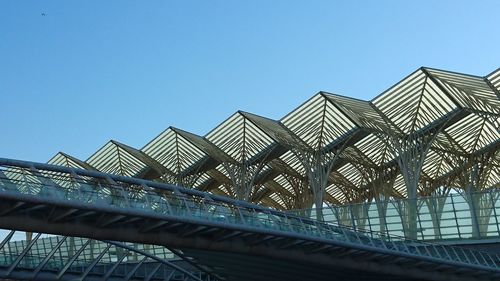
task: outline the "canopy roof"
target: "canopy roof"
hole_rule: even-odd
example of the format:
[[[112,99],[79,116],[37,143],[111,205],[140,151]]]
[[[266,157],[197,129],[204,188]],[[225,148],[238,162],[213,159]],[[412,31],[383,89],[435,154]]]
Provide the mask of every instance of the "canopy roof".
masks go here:
[[[464,189],[471,184],[467,181],[473,168],[478,174],[477,189],[500,188],[500,82],[500,68],[484,77],[427,68],[419,68],[372,100],[366,101],[321,91],[278,121],[243,111],[235,113],[205,136],[200,136],[171,126],[139,150],[112,139],[85,161],[61,152],[54,156],[49,163],[180,184],[201,190],[236,197],[235,184],[251,184],[253,189],[248,200],[279,209],[295,208],[293,204],[307,196],[307,173],[303,158],[343,148],[328,178],[325,200],[329,204],[369,201],[383,191],[385,197],[407,197],[405,184],[396,160],[406,152],[393,149],[394,140],[406,140],[414,136],[431,137],[430,148],[425,152],[418,194],[427,195],[444,188]],[[418,137],[412,145],[418,150],[423,146]],[[246,181],[234,177],[246,177]]]

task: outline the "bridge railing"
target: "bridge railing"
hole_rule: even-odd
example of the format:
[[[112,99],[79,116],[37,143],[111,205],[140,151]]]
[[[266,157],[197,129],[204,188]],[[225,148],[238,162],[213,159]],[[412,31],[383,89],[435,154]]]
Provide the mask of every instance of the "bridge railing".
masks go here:
[[[465,193],[453,193],[443,196],[421,197],[415,200],[417,208],[417,224],[416,235],[412,235],[409,225],[410,216],[407,212],[410,200],[408,199],[390,200],[378,202],[372,202],[323,207],[322,211],[325,222],[344,226],[356,230],[360,230],[380,232],[384,235],[397,236],[415,237],[419,240],[435,241],[448,240],[481,239],[500,239],[500,189],[492,189],[481,192]],[[312,218],[316,218],[316,209],[290,211],[290,213],[301,215],[307,214]]]
[[[65,279],[84,280],[90,276],[106,280],[110,277],[126,280],[145,280],[149,278],[156,280],[171,280],[169,276],[177,280],[206,281],[214,281],[219,280],[209,274],[194,268],[182,268],[177,265],[178,259],[172,259],[172,253],[163,247],[154,245],[154,249],[145,245],[105,241],[99,241],[85,238],[57,236],[53,235],[42,238],[42,233],[35,233],[27,240],[17,240],[13,238],[16,231],[1,231],[0,236],[0,279],[8,279],[37,280],[42,272],[49,273],[50,279],[59,280],[64,276],[73,275]],[[47,281],[47,275],[43,278]]]
[[[77,237],[71,237],[65,238],[64,236],[52,235],[47,235],[47,237],[39,238],[30,250],[30,256],[35,257],[45,257],[47,253],[51,251],[54,247],[60,243],[58,250],[54,253],[53,258],[57,260],[67,260],[73,256],[78,248],[85,244],[88,239]],[[165,247],[154,245],[127,243],[123,243],[135,249],[146,252],[159,258],[167,260],[172,260],[176,259],[175,255]],[[95,259],[101,252],[105,250],[108,244],[104,242],[96,240],[92,240],[79,256],[77,261],[81,261],[87,263]],[[28,246],[31,240],[15,240],[11,239],[0,251],[3,256],[18,256]],[[114,252],[118,255],[111,255],[101,258],[100,263],[114,263],[122,250],[118,249]],[[136,261],[138,257],[137,252],[131,252],[125,259],[125,261]],[[2,232],[0,232],[0,241],[2,238]],[[4,235],[8,232],[3,231]]]
[[[133,210],[155,214],[162,216],[187,217],[192,221],[197,219],[200,224],[214,224],[245,228],[249,231],[263,229],[270,233],[283,234],[305,239],[314,238],[354,247],[429,259],[447,263],[460,264],[497,270],[500,266],[500,256],[456,247],[444,246],[409,240],[403,237],[389,235],[375,231],[360,229],[353,231],[348,227],[331,223],[322,222],[292,214],[286,213],[223,197],[155,182],[51,165],[0,159],[0,194],[19,194],[16,196],[33,196],[55,202],[71,202],[75,207],[92,205],[96,208],[111,208]]]

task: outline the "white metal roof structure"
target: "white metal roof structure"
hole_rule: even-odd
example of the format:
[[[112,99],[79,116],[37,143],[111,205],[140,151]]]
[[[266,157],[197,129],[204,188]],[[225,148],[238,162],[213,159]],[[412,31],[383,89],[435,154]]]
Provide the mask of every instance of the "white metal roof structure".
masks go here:
[[[278,121],[239,110],[206,135],[201,136],[171,127],[139,149],[111,140],[84,162],[65,153],[58,153],[48,163],[166,182],[244,200],[282,210],[310,208],[313,204],[343,204],[364,202],[387,198],[412,198],[442,193],[450,190],[475,191],[500,187],[500,68],[485,77],[421,67],[370,101],[366,101],[324,92],[320,92]]]

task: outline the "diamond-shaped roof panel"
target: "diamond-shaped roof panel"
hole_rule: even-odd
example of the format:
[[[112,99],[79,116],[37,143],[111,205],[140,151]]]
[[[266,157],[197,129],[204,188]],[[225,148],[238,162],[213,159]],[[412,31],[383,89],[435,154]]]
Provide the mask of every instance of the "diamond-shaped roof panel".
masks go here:
[[[477,112],[488,114],[492,114],[500,117],[500,99],[491,87],[487,83],[483,77],[468,75],[445,71],[425,68],[425,71],[431,75],[443,89],[445,89],[461,107],[471,109]]]
[[[388,121],[396,126],[401,132],[408,133],[417,131],[438,120],[444,118],[449,114],[457,109],[457,106],[451,98],[435,83],[428,76],[422,69],[419,69],[377,97],[372,101],[373,105],[383,114],[389,119]]]
[[[171,171],[172,171],[176,174],[180,174],[184,171],[198,163],[209,156],[172,128],[168,128],[145,146],[141,150]]]
[[[333,103],[358,126],[361,127],[382,131],[387,129],[387,127],[382,119],[382,118],[370,104],[368,101],[361,100],[329,93],[324,93],[325,97],[326,97]]]
[[[284,125],[305,142],[313,149],[320,149],[325,147],[341,137],[345,136],[357,127],[348,117],[331,102],[327,99],[325,95],[320,93],[315,95],[305,103],[297,108],[281,120]]]
[[[261,154],[263,151],[271,148],[275,141],[248,119],[241,112],[237,112],[209,133],[205,138],[208,140],[227,154],[233,159],[239,162],[247,161]]]
[[[62,152],[59,152],[46,163],[50,164],[64,166],[78,169],[95,170],[97,170],[96,169],[87,163],[74,157]]]
[[[109,141],[88,159],[86,162],[97,169],[102,172],[132,177],[136,176],[148,168],[148,165],[133,155],[114,141]]]

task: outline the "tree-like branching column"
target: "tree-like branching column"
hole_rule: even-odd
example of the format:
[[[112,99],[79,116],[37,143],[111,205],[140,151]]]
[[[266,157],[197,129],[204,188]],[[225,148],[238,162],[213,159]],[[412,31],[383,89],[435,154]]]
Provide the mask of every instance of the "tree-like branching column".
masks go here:
[[[302,178],[287,174],[283,174],[283,176],[290,186],[293,192],[293,196],[287,196],[284,198],[284,202],[287,208],[291,210],[298,210],[299,214],[308,217],[310,216],[311,208],[314,202],[314,197],[311,189],[309,188],[307,178]]]
[[[345,168],[347,166],[351,167],[353,165],[348,164],[331,173],[329,181],[333,184],[332,189],[335,192],[339,192],[343,195],[343,199],[342,203],[347,205],[336,207],[339,209],[334,212],[338,220],[344,225],[352,227],[354,229],[364,229],[368,221],[368,209],[370,208],[369,204],[365,204],[367,197],[367,193],[366,191],[360,182],[360,173],[358,172],[345,174],[345,172],[353,172],[353,169]]]
[[[323,212],[322,208],[330,173],[335,162],[339,157],[345,146],[343,146],[337,150],[328,151],[323,149],[309,150],[304,150],[297,147],[291,149],[303,166],[306,172],[307,179],[314,198],[314,203],[316,207],[316,215],[318,220],[323,220]]]
[[[166,174],[161,177],[161,181],[163,182],[172,184],[184,187],[188,187],[190,188],[194,187],[199,178],[203,175],[203,172],[197,171],[193,173],[188,175],[183,175],[182,173],[172,174]]]
[[[314,197],[314,202],[317,209],[317,219],[322,221],[323,217],[322,208],[330,173],[334,164],[338,159],[346,145],[359,129],[355,123],[336,105],[323,93],[319,93],[285,117],[281,121],[286,129],[288,137],[283,138],[287,145],[300,163],[304,169],[309,185]]]
[[[222,155],[218,159],[220,163],[219,169],[231,180],[235,197],[240,200],[250,201],[252,197],[257,178],[261,175],[271,155],[278,146],[276,142],[250,120],[241,112],[237,112],[206,136],[206,141],[212,146],[212,150],[217,150],[215,154]]]
[[[418,186],[420,181],[423,165],[428,152],[437,135],[443,127],[442,125],[427,133],[415,132],[411,132],[402,136],[398,136],[395,134],[383,138],[390,143],[396,158],[399,168],[404,180],[407,190],[407,200],[405,204],[400,206],[400,213],[405,229],[405,236],[411,239],[417,239],[417,217],[418,219],[417,196]]]
[[[248,160],[241,163],[237,163],[225,162],[221,164],[227,172],[231,180],[234,191],[235,198],[239,200],[250,201],[254,189],[255,181],[258,176],[266,164],[264,162],[260,162],[256,164],[250,165]]]
[[[447,196],[454,186],[464,186],[468,185],[463,183],[464,178],[463,176],[464,170],[468,170],[468,166],[471,164],[467,155],[464,149],[450,137],[448,133],[443,133],[443,134],[447,141],[442,148],[437,147],[434,151],[442,158],[442,163],[436,163],[440,166],[451,167],[455,170],[447,171],[445,169],[446,176],[435,179],[428,179],[423,181],[424,189],[431,192],[424,200],[429,210],[433,226],[435,239],[442,239],[441,222],[444,208],[446,204]],[[444,143],[440,143],[441,147]]]
[[[434,189],[431,196],[425,197],[423,201],[426,205],[429,211],[430,216],[434,231],[434,235],[435,239],[442,239],[441,226],[441,221],[444,208],[448,197],[447,196],[451,190],[448,184],[440,188]],[[433,187],[429,187],[425,189],[433,189]],[[430,184],[428,181],[426,184]]]
[[[415,239],[417,235],[417,211],[416,198],[423,165],[430,147],[436,137],[448,123],[452,123],[453,118],[459,119],[461,108],[445,86],[435,79],[427,69],[421,68],[395,85],[371,102],[374,107],[380,115],[387,128],[381,132],[380,136],[392,150],[406,186],[408,202],[400,207],[401,218],[404,223],[406,237]],[[397,106],[394,101],[398,100]]]
[[[490,193],[481,193],[481,191],[490,187],[488,183],[490,176],[497,167],[492,164],[496,156],[499,152],[497,151],[487,153],[482,154],[475,157],[471,157],[468,162],[471,163],[459,174],[458,178],[460,185],[463,189],[460,190],[467,202],[471,213],[472,231],[472,236],[476,238],[480,238],[486,235],[489,223],[495,203],[498,198],[496,194],[494,199]]]
[[[380,228],[379,230],[382,235],[388,234],[389,230],[387,227],[386,213],[387,214],[388,201],[392,195],[392,192],[397,173],[397,170],[395,166],[386,167],[374,165],[356,165],[362,175],[364,184],[364,189],[367,189],[368,194],[367,198],[372,198],[375,202],[377,210]]]
[[[333,213],[336,218],[338,224],[344,226],[351,227],[355,230],[356,224],[352,215],[352,209],[350,205],[341,205],[339,206],[330,206],[331,209]]]
[[[357,203],[359,204],[353,204],[349,205],[351,209],[350,212],[352,217],[353,223],[354,228],[357,230],[361,230],[370,231],[370,229],[367,229],[366,226],[369,218],[368,217],[368,213],[370,206],[369,204]]]
[[[480,144],[484,131],[480,129],[484,127],[484,123],[476,125],[477,129],[464,128],[466,135],[456,134],[461,142],[456,141],[448,132],[442,133],[447,139],[446,144],[440,149],[435,150],[452,170],[439,180],[435,181],[432,185],[438,185],[450,188],[455,187],[463,196],[469,205],[472,228],[472,233],[474,237],[481,237],[486,232],[493,207],[497,198],[490,198],[490,194],[480,192],[486,189],[494,187],[498,184],[498,178],[499,170],[498,161],[499,151],[492,149],[486,149]]]

